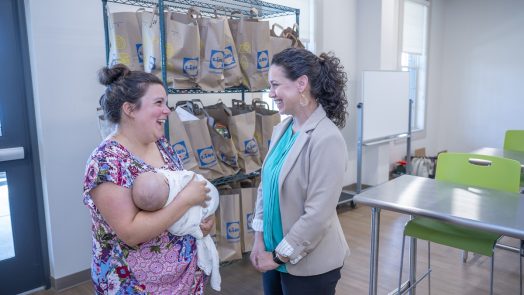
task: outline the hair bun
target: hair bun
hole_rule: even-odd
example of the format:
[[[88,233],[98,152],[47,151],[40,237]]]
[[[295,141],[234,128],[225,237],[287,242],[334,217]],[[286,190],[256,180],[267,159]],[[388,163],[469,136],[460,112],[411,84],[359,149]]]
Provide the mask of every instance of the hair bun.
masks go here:
[[[117,64],[110,67],[104,67],[100,70],[98,74],[99,82],[103,85],[108,86],[115,82],[116,81],[121,79],[126,76],[130,73],[130,70],[126,65],[122,64]]]

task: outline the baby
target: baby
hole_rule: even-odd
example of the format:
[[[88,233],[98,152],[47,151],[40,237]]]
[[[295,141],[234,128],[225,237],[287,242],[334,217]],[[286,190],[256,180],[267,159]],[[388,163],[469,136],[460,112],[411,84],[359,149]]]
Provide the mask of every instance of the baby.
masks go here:
[[[212,215],[217,209],[219,201],[219,195],[217,189],[208,181],[200,175],[188,170],[174,171],[161,169],[157,169],[156,172],[150,171],[142,173],[135,178],[132,189],[132,195],[135,205],[142,210],[151,211],[159,210],[171,202],[177,195],[193,178],[193,175],[197,181],[206,181],[206,186],[209,190],[208,195],[210,199],[206,201],[206,207],[198,206],[193,206],[176,222],[168,228],[169,232],[177,236],[181,236],[189,234],[196,238],[197,251],[198,259],[197,264],[207,275],[211,275],[211,287],[219,292],[221,280],[219,272],[219,260],[218,253],[212,238],[208,235],[204,237],[199,224],[206,218]]]

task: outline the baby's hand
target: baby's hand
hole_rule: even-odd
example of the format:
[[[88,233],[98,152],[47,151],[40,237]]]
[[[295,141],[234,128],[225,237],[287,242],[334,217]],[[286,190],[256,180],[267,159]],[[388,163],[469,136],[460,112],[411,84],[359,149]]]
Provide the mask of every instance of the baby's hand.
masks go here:
[[[202,230],[204,236],[207,236],[210,232],[213,226],[214,226],[215,220],[214,215],[211,215],[202,221],[200,225],[200,229]]]
[[[212,200],[211,199],[211,198],[207,193],[209,192],[209,188],[206,187],[207,190],[206,197],[204,201],[201,205],[203,208],[207,208],[208,206],[208,201]]]
[[[195,176],[193,176],[192,180],[188,183],[184,189],[179,193],[179,197],[180,197],[190,206],[201,205],[205,200],[209,198],[206,194],[210,191],[206,186],[206,182],[195,179]]]

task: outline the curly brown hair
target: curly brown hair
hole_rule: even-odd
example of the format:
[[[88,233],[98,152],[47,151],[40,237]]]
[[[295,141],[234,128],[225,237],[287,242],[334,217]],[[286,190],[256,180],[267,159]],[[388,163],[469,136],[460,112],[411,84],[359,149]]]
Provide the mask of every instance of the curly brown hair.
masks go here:
[[[310,83],[311,94],[323,107],[326,112],[328,118],[333,121],[335,125],[341,128],[345,126],[347,111],[348,101],[345,90],[348,79],[343,67],[340,63],[340,59],[334,56],[332,52],[326,53],[322,53],[318,56],[305,49],[297,48],[288,48],[273,56],[271,64],[280,66],[283,68],[287,78],[294,81],[305,74],[308,78]]]

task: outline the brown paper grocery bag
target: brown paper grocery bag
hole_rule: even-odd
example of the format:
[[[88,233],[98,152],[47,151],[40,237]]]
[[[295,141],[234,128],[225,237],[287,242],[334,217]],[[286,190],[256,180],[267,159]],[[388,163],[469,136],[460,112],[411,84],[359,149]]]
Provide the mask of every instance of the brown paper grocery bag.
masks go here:
[[[200,35],[197,20],[190,14],[183,14],[172,12],[170,18],[166,25],[166,36],[173,36],[169,40],[167,50],[173,47],[173,56],[171,61],[173,64],[174,72],[173,87],[179,89],[190,89],[198,87],[196,83],[200,67]]]
[[[191,15],[172,12],[165,12],[164,14],[166,45],[166,74],[168,85],[178,89],[189,89],[196,88],[196,78],[198,74],[199,65],[200,41],[198,26],[195,19]],[[161,62],[160,35],[159,16],[157,12],[142,12],[142,33],[144,45],[144,71],[156,74],[157,76],[161,77]]]
[[[229,24],[235,43],[237,50],[243,75],[243,84],[253,91],[266,89],[269,87],[268,80],[268,74],[270,62],[270,58],[269,53],[270,49],[269,30],[269,21],[261,21],[244,17],[239,19],[230,19]]]
[[[120,12],[110,13],[108,10],[108,25],[110,45],[109,61],[109,65],[120,64],[118,63],[124,64],[132,70],[143,70],[143,64],[141,26],[141,12]]]
[[[152,73],[160,77],[161,73],[160,33],[159,22],[159,17],[158,13],[154,12],[146,11],[142,11],[142,23],[141,27],[143,47],[144,67],[144,72]]]
[[[279,28],[283,31],[283,27],[276,23],[274,23],[271,28],[270,33],[270,43],[271,45],[270,50],[270,54],[271,58],[276,54],[292,46],[292,40],[288,38],[283,37],[275,32],[275,27]]]
[[[223,91],[225,86],[224,81],[224,20],[222,19],[199,18],[198,23],[200,34],[201,45],[200,58],[200,71],[197,80],[198,85],[204,90],[209,91]]]
[[[169,116],[169,140],[171,145],[173,149],[177,154],[183,164],[184,169],[190,170],[194,170],[198,165],[195,158],[194,152],[184,126],[178,115],[176,111],[172,111]]]
[[[218,161],[211,139],[207,125],[207,118],[200,113],[196,113],[195,116],[200,116],[195,119],[183,121],[183,124],[194,152],[194,154],[197,165],[193,170],[194,171],[201,174],[206,178],[210,180],[216,179],[223,176],[224,173]]]
[[[228,120],[228,127],[238,153],[239,160],[239,164],[241,171],[247,174],[254,172],[260,169],[261,165],[260,156],[257,142],[255,138],[255,132],[256,118],[255,111],[252,110],[240,101],[233,100],[233,106],[231,109],[231,114]]]
[[[287,27],[281,34],[282,37],[292,40],[292,44],[291,47],[298,48],[305,48],[305,47],[301,41],[300,41],[297,30],[298,29],[298,25],[296,24],[295,23],[291,29],[291,27]]]
[[[228,115],[224,112],[228,108],[221,102],[214,105],[208,106],[204,108],[208,116],[212,118],[212,124],[208,124],[210,135],[218,157],[224,171],[225,176],[229,175],[233,175],[239,172],[240,168],[238,162],[238,155],[230,132],[227,126],[228,120]]]
[[[274,126],[276,126],[281,120],[279,112],[274,110],[269,110],[269,107],[267,103],[259,100],[253,100],[252,104],[256,114],[255,137],[259,147],[260,155],[262,162],[265,158],[269,149],[270,142]]]
[[[253,249],[252,248],[254,237],[254,231],[252,227],[252,221],[254,216],[255,206],[257,194],[257,190],[256,186],[251,188],[241,188],[240,191],[241,215],[241,245],[242,253],[249,252]]]
[[[240,195],[238,190],[220,191],[220,199],[219,206],[215,214],[217,218],[217,248],[221,262],[226,261],[230,261],[240,259],[242,258],[241,245],[240,207]]]
[[[239,63],[239,59],[236,47],[234,41],[227,19],[223,18],[224,22],[224,79],[225,87],[232,87],[241,85],[243,77]]]

